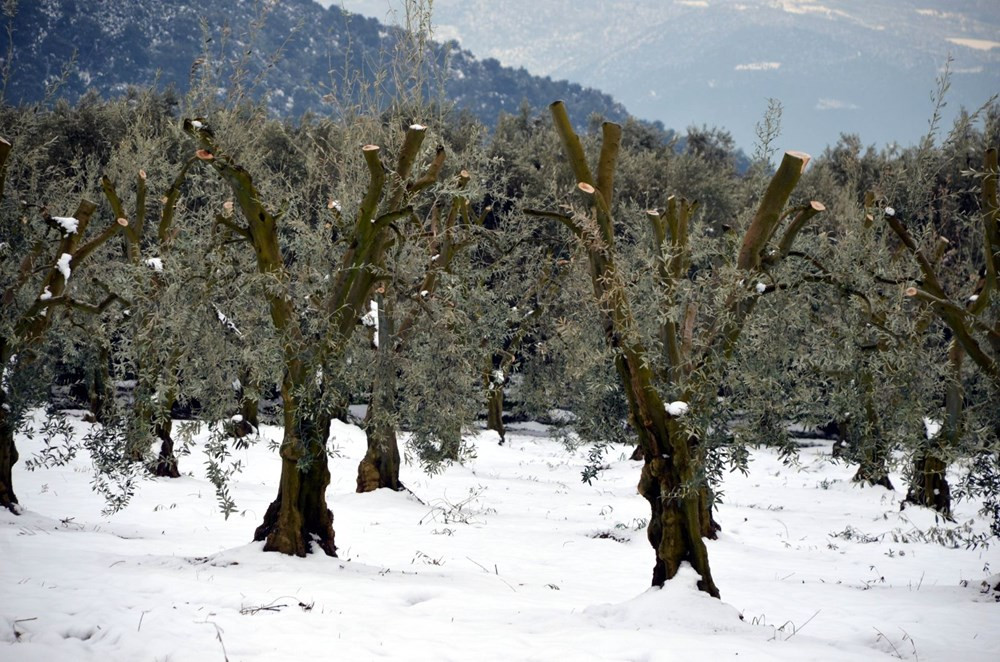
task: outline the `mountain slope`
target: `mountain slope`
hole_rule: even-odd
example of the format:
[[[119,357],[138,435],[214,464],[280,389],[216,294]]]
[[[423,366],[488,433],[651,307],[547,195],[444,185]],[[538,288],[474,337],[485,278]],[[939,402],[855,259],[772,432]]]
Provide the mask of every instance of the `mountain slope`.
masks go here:
[[[163,0],[124,3],[119,0],[39,0],[20,4],[11,22],[13,39],[0,29],[0,62],[11,67],[3,99],[6,103],[36,102],[45,98],[47,89],[64,77],[55,95],[74,100],[91,87],[103,95],[121,94],[129,85],[171,85],[182,92],[211,73],[212,86],[221,86],[220,94],[231,95],[242,88],[230,82],[233,72],[243,72],[242,82],[251,94],[264,96],[269,107],[278,114],[299,115],[307,111],[326,113],[336,110],[330,100],[350,104],[374,97],[382,103],[393,95],[392,61],[403,40],[402,31],[334,7],[325,9],[311,0],[214,0],[210,3]],[[495,60],[480,60],[452,44],[432,47],[427,59],[447,66],[448,75],[443,84],[445,95],[490,124],[501,110],[515,113],[524,99],[539,107],[561,97],[571,102],[583,118],[592,112],[621,120],[627,111],[607,95],[570,83],[531,76],[525,71],[503,67]]]

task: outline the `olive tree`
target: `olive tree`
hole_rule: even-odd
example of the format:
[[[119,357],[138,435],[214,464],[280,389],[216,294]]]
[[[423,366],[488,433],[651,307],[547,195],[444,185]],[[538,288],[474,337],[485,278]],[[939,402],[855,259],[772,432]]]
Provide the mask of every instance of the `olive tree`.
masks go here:
[[[278,492],[254,538],[265,542],[265,550],[305,556],[315,542],[327,555],[336,555],[333,525],[325,494],[330,477],[325,450],[333,411],[330,400],[328,377],[338,370],[349,340],[370,307],[372,290],[380,280],[385,255],[393,240],[393,224],[409,219],[414,211],[413,200],[425,187],[413,182],[436,181],[439,167],[433,159],[421,173],[413,174],[424,155],[422,148],[426,127],[411,124],[401,136],[389,135],[400,142],[393,167],[383,165],[380,146],[369,143],[358,151],[363,163],[354,160],[340,166],[341,179],[358,185],[343,192],[359,198],[304,199],[300,191],[287,199],[281,212],[273,211],[254,176],[223,149],[204,120],[185,120],[185,128],[198,142],[197,158],[219,176],[233,196],[232,213],[223,208],[215,219],[237,243],[246,245],[262,278],[260,292],[279,342],[283,366],[280,387],[284,430],[280,450],[282,465]],[[284,224],[312,237],[310,246],[295,256],[288,253],[293,245],[283,231]],[[366,173],[364,185],[355,169],[360,164]],[[376,129],[371,122],[353,128]],[[328,245],[324,257],[322,249],[323,234]],[[271,182],[274,192],[282,190]]]
[[[128,225],[124,218],[114,219],[87,239],[87,231],[96,217],[97,205],[86,198],[80,200],[74,211],[62,210],[65,215],[53,215],[54,204],[66,205],[65,195],[37,208],[21,199],[11,199],[6,190],[9,159],[13,146],[5,139],[0,139],[0,224],[5,230],[0,258],[4,263],[2,284],[2,316],[0,320],[0,464],[0,506],[18,513],[18,501],[12,481],[12,470],[19,457],[14,438],[15,432],[24,421],[29,403],[17,392],[39,349],[52,330],[61,311],[101,312],[117,299],[109,292],[101,302],[92,303],[77,297],[73,287],[95,252]],[[18,177],[14,181],[14,193],[19,197],[38,193],[29,182]],[[19,164],[14,164],[18,175],[23,174]]]
[[[593,170],[561,101],[549,107],[576,185],[577,202],[566,205],[565,211],[531,211],[527,213],[557,220],[571,230],[588,260],[594,299],[600,307],[605,340],[614,357],[615,366],[628,403],[629,419],[644,455],[639,490],[651,506],[648,536],[656,555],[652,581],[657,587],[676,575],[682,563],[688,562],[701,577],[698,588],[718,598],[719,592],[712,577],[704,536],[712,535],[712,524],[703,477],[699,429],[690,423],[712,407],[718,390],[719,367],[731,356],[745,324],[762,296],[776,289],[775,275],[805,224],[825,207],[814,201],[786,209],[786,205],[810,157],[798,152],[787,152],[746,227],[738,249],[709,275],[714,292],[706,310],[695,301],[683,301],[690,291],[683,286],[691,275],[690,226],[697,205],[684,199],[669,198],[665,211],[649,211],[646,215],[656,267],[652,277],[670,307],[660,313],[658,330],[662,359],[654,363],[628,291],[629,274],[619,258],[614,191],[622,128],[610,122],[602,125],[603,141]]]

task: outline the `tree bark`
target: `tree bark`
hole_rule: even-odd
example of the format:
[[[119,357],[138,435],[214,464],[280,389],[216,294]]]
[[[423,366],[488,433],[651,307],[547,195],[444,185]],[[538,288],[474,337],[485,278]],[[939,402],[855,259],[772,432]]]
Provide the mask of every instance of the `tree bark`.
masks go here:
[[[154,425],[154,435],[160,442],[160,450],[157,459],[150,467],[150,471],[157,477],[163,477],[176,478],[180,477],[177,459],[173,452],[174,444],[172,437],[172,421],[168,410],[167,418],[163,422],[159,422]]]
[[[692,453],[697,444],[683,433],[677,420],[667,415],[664,404],[654,388],[652,371],[641,360],[641,347],[621,344],[621,337],[607,319],[605,331],[610,331],[609,342],[622,351],[615,360],[629,406],[631,423],[638,434],[644,462],[637,491],[650,503],[651,513],[647,536],[656,554],[651,585],[660,586],[676,575],[682,563],[687,561],[701,577],[697,588],[715,597],[721,597],[712,577],[704,536],[713,529],[705,494],[706,486],[697,480],[692,462]]]
[[[702,491],[697,485],[686,485],[677,468],[666,458],[657,456],[650,459],[645,459],[638,487],[639,492],[650,504],[651,511],[650,522],[647,529],[647,537],[656,554],[652,578],[652,586],[661,586],[676,575],[682,563],[687,561],[701,577],[697,587],[715,597],[721,596],[712,578],[707,551],[703,538],[705,532],[711,529],[710,519],[706,522],[701,500]]]
[[[487,390],[487,429],[493,430],[499,434],[501,444],[505,443],[505,429],[503,421],[504,393],[503,384],[498,384]]]
[[[399,480],[400,458],[393,414],[398,409],[396,397],[397,377],[396,355],[397,341],[392,302],[396,294],[380,290],[375,299],[377,306],[377,322],[374,328],[372,342],[377,355],[375,374],[371,387],[371,393],[364,423],[367,443],[366,455],[359,464],[356,489],[359,494],[382,488],[388,488],[399,492],[403,487]]]
[[[947,518],[951,519],[950,487],[946,477],[947,463],[929,453],[924,453],[915,461],[913,481],[904,502],[934,509]]]
[[[95,423],[106,424],[108,416],[109,397],[114,397],[109,395],[109,351],[106,347],[102,347],[98,354],[97,364],[90,371],[90,378],[88,382],[88,404],[90,415]]]
[[[267,510],[262,523],[255,531],[254,541],[265,541],[264,550],[303,557],[310,552],[313,542],[328,556],[337,557],[332,513],[326,503],[326,490],[330,481],[326,444],[332,418],[323,414],[316,420],[299,418],[297,405],[292,401],[287,389],[283,389],[286,397],[284,436],[280,452],[282,463],[278,494]]]
[[[850,422],[847,427],[850,441],[859,457],[859,467],[853,479],[854,482],[863,483],[873,487],[880,486],[890,490],[895,490],[889,477],[888,462],[890,451],[882,437],[877,409],[874,400],[874,376],[865,370],[859,377],[865,409],[865,423]]]
[[[946,477],[948,464],[944,459],[946,447],[957,448],[961,438],[964,395],[962,384],[962,365],[964,354],[961,344],[952,340],[948,355],[951,374],[946,388],[945,397],[946,420],[942,434],[932,435],[927,444],[916,456],[913,477],[905,502],[930,508],[951,519],[950,487]]]
[[[12,476],[12,469],[19,458],[14,439],[13,422],[7,408],[7,393],[0,387],[0,506],[9,510],[14,514],[18,514],[18,500],[13,489]]]
[[[357,493],[370,492],[384,487],[396,491],[402,490],[403,486],[399,479],[400,457],[395,427],[390,420],[385,419],[386,412],[377,404],[378,399],[373,393],[366,415],[364,426],[367,443],[367,451],[358,468],[357,485]]]

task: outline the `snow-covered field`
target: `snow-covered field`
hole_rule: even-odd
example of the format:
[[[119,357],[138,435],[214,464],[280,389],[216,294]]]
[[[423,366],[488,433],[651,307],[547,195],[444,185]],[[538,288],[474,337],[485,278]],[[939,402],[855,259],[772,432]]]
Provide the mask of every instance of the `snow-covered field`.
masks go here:
[[[886,660],[1000,660],[1000,603],[982,588],[983,580],[1000,572],[1000,548],[950,548],[935,542],[897,542],[936,526],[932,513],[899,507],[900,494],[851,484],[851,468],[829,462],[827,445],[803,449],[800,467],[788,468],[769,450],[754,451],[751,476],[729,475],[719,519],[725,530],[708,546],[722,602],[698,593],[690,570],[660,590],[647,589],[654,557],[642,530],[648,507],[635,490],[639,469],[624,447],[611,455],[610,467],[591,487],[579,482],[586,451],[570,454],[532,425],[513,430],[505,447],[486,434],[477,437],[478,459],[431,477],[407,465],[402,479],[422,501],[404,493],[354,494],[356,468],[364,450],[363,432],[335,421],[334,438],[340,457],[332,461],[330,496],[341,558],[292,558],[260,552],[260,544],[248,542],[275,490],[279,461],[263,442],[242,453],[247,468],[230,489],[240,511],[224,521],[204,473],[200,447],[182,461],[183,478],[146,481],[128,509],[110,518],[101,515],[102,500],[90,491],[90,463],[81,456],[66,467],[28,472],[23,467],[39,445],[22,438],[14,486],[26,511],[21,517],[0,512],[0,661],[150,660],[199,661],[286,660]],[[988,530],[972,503],[957,504],[958,526],[972,521],[973,533]],[[279,439],[280,429],[264,428],[263,435]]]

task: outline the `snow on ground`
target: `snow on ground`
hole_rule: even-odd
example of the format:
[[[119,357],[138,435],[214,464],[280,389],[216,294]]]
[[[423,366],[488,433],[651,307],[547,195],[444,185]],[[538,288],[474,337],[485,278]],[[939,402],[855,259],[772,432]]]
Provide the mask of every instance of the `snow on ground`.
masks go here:
[[[591,487],[579,481],[587,452],[569,453],[533,425],[515,426],[502,447],[489,432],[477,436],[478,459],[431,477],[408,465],[401,478],[424,503],[405,493],[354,494],[356,467],[365,449],[361,430],[335,422],[333,431],[339,457],[332,461],[330,495],[341,558],[292,558],[261,552],[261,544],[248,542],[275,490],[280,460],[261,443],[239,454],[248,466],[231,490],[240,510],[226,521],[217,510],[213,488],[205,479],[200,446],[181,460],[182,478],[146,481],[126,511],[104,518],[100,498],[90,491],[90,463],[81,456],[63,468],[26,472],[23,461],[15,469],[15,488],[26,511],[21,517],[0,513],[0,661],[106,660],[239,661],[286,660],[877,660],[996,660],[1000,646],[1000,604],[980,591],[982,579],[1000,572],[1000,548],[955,549],[932,542],[893,542],[935,525],[933,514],[912,509],[899,513],[899,494],[850,484],[851,468],[829,463],[826,447],[805,448],[798,468],[784,467],[771,450],[754,451],[751,475],[729,475],[719,519],[725,531],[708,547],[722,602],[695,591],[693,570],[687,569],[662,590],[647,589],[654,558],[642,528],[649,509],[635,490],[639,469],[623,447],[612,454],[609,468]],[[958,504],[958,521],[986,531],[974,504]],[[31,457],[40,442],[19,438],[22,459]],[[277,440],[281,430],[264,426],[263,436]]]

